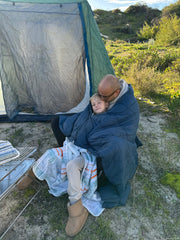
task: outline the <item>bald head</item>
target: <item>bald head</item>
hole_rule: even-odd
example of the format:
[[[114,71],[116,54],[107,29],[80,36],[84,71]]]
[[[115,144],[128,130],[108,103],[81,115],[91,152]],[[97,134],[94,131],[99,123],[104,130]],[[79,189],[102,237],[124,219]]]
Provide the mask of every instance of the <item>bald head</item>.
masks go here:
[[[98,87],[98,91],[99,95],[103,97],[103,95],[105,99],[106,95],[108,97],[108,101],[112,101],[113,100],[119,95],[120,91],[120,86],[119,79],[113,75],[109,74],[104,77],[103,78],[100,82]]]
[[[110,90],[114,91],[116,89],[120,87],[119,80],[118,78],[113,75],[109,74],[105,76],[100,82],[98,88],[98,90]]]

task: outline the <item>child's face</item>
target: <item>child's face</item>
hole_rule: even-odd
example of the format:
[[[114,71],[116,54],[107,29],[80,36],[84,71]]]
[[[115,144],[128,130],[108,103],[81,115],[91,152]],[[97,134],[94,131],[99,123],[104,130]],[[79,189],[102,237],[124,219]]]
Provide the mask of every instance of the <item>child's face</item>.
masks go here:
[[[95,98],[91,100],[91,102],[92,108],[94,113],[97,114],[104,112],[108,106],[108,103],[104,101],[99,98]]]

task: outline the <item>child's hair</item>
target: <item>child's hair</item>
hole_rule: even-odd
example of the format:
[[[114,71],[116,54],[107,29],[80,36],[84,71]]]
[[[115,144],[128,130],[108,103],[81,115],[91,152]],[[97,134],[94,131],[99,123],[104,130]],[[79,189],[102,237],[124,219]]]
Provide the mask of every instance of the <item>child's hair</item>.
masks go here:
[[[90,101],[92,101],[94,99],[101,99],[99,95],[97,94],[99,93],[95,93],[95,94],[91,96]]]

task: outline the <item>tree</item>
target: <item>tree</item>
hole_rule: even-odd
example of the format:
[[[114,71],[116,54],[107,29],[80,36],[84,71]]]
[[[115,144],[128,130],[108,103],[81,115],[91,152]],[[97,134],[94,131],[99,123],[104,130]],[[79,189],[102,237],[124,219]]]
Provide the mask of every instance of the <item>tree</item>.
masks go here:
[[[178,0],[178,1],[172,4],[171,4],[168,6],[164,8],[163,8],[162,12],[162,16],[165,17],[165,16],[168,17],[171,15],[178,15],[176,16],[180,17],[180,0]]]

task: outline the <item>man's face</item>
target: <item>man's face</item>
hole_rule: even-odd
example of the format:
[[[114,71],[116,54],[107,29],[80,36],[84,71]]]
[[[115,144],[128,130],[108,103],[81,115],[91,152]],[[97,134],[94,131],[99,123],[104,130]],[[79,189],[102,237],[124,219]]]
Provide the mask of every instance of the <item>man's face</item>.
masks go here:
[[[92,108],[94,113],[97,114],[101,113],[105,111],[108,105],[107,103],[99,98],[95,98],[91,100],[91,102]]]
[[[99,86],[98,90],[98,94],[101,99],[107,102],[110,102],[114,100],[119,94],[120,90],[118,89],[114,90],[110,89],[101,89]]]

